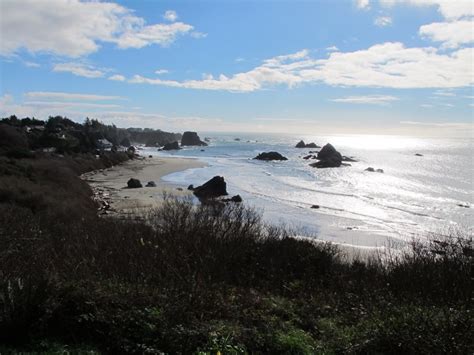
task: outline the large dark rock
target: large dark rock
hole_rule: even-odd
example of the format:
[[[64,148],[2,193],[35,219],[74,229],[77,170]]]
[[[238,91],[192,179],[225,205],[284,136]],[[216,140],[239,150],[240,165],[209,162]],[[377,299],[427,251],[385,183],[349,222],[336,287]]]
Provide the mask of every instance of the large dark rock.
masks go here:
[[[216,176],[211,179],[202,185],[194,188],[193,192],[195,196],[201,199],[208,199],[228,195],[226,188],[226,183],[223,176]]]
[[[298,148],[305,148],[306,146],[306,145],[303,140],[302,140],[298,142],[295,147]]]
[[[146,185],[146,187],[155,187],[157,186],[155,182],[153,181],[149,181]]]
[[[181,141],[181,146],[207,146],[207,143],[201,141],[199,137],[196,132],[194,132],[186,131],[185,133],[184,131]]]
[[[309,148],[320,148],[320,146],[316,145],[313,141],[312,143],[306,144],[306,146],[304,147]]]
[[[229,200],[232,202],[234,202],[239,203],[243,201],[242,197],[240,195],[236,195],[234,196]]]
[[[173,150],[179,150],[180,148],[179,144],[176,140],[175,142],[165,144],[163,148],[161,149],[166,151]]]
[[[142,184],[141,184],[140,180],[132,178],[128,180],[127,185],[128,188],[142,188]]]
[[[317,155],[318,162],[309,165],[318,168],[325,168],[340,167],[342,162],[342,156],[332,145],[328,143],[323,147]]]
[[[277,160],[288,160],[288,159],[277,152],[263,152],[253,159],[260,160],[268,161]]]

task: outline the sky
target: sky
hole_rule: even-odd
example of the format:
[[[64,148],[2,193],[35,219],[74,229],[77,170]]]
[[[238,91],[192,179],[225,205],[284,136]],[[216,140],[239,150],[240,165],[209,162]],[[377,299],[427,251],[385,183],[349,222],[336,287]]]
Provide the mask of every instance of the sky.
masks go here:
[[[44,119],[51,115],[63,115],[81,123],[87,116],[122,127],[147,127],[178,131],[188,130],[207,131],[317,133],[342,133],[473,136],[474,100],[474,66],[473,62],[474,22],[474,0],[286,0],[240,1],[234,0],[114,1],[48,0],[0,0],[0,117],[13,114]]]

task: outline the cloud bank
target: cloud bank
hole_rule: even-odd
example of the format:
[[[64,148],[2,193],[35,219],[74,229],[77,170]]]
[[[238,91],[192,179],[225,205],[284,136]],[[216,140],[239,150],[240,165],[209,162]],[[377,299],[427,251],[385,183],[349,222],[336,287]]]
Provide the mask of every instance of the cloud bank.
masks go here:
[[[195,34],[193,26],[182,22],[175,22],[178,17],[176,12],[170,10],[165,13],[165,18],[169,23],[149,24],[142,18],[134,15],[133,11],[123,6],[110,2],[71,0],[1,0],[0,5],[1,14],[9,14],[0,16],[0,54],[4,56],[11,56],[24,49],[31,53],[46,53],[70,57],[76,57],[85,56],[98,51],[102,43],[111,43],[122,49],[131,48],[140,48],[151,45],[167,46],[175,41],[179,36]]]
[[[324,83],[332,86],[388,88],[403,89],[430,88],[449,88],[466,87],[474,84],[474,75],[472,68],[474,53],[473,48],[464,48],[449,53],[445,53],[433,47],[409,48],[398,42],[389,42],[375,45],[367,49],[351,52],[332,52],[327,59],[312,59],[306,49],[292,54],[279,56],[265,60],[262,64],[249,71],[239,73],[229,76],[222,74],[216,77],[209,75],[200,80],[187,80],[181,81],[152,78],[136,75],[127,81],[131,83],[157,85],[181,88],[209,90],[225,90],[233,92],[251,92],[269,88],[279,85],[285,85],[290,88],[305,84],[313,84]]]

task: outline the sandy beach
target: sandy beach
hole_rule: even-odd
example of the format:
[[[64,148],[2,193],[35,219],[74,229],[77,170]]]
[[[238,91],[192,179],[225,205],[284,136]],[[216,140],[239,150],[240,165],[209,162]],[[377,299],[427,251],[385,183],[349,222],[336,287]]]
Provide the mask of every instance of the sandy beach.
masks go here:
[[[107,169],[103,169],[86,173],[80,177],[90,184],[94,192],[94,199],[98,201],[101,206],[99,209],[100,213],[106,215],[119,215],[139,214],[139,210],[145,210],[150,208],[157,207],[162,203],[164,194],[169,193],[178,196],[186,196],[192,193],[183,187],[163,182],[160,177],[176,172],[192,168],[204,167],[205,164],[195,159],[177,158],[166,158],[153,156],[152,158],[141,158],[128,161],[127,162]],[[139,179],[144,187],[131,189],[127,187],[127,181],[131,178]],[[156,187],[146,187],[146,184],[151,181],[155,182]]]

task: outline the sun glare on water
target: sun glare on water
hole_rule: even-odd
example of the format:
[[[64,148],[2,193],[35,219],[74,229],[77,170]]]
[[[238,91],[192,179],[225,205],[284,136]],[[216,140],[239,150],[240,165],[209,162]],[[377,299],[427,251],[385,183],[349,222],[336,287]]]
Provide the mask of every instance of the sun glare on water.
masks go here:
[[[337,147],[338,145],[365,150],[391,150],[422,147],[426,145],[426,141],[413,137],[386,135],[341,135],[330,137],[330,142]]]

